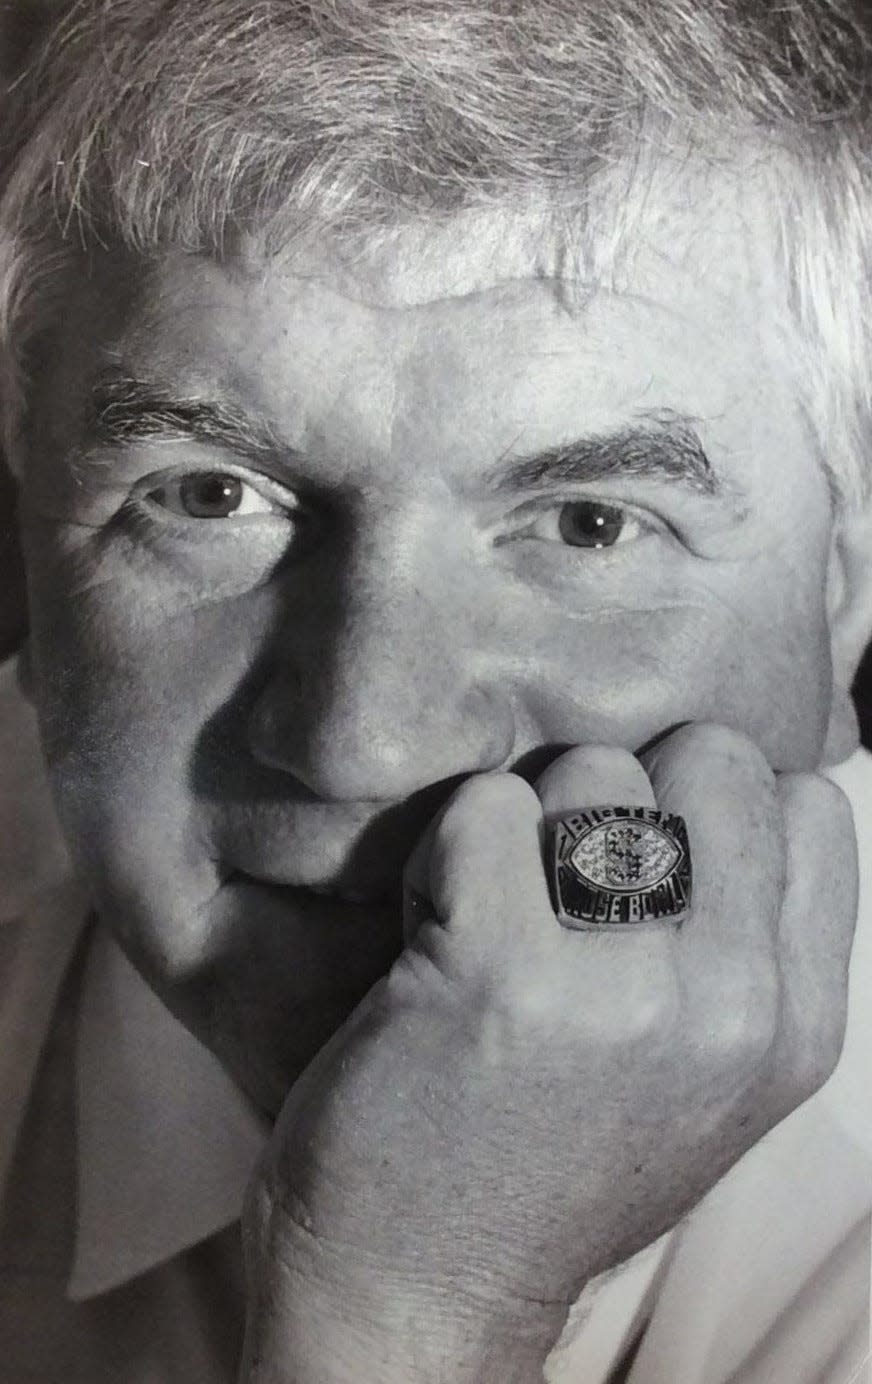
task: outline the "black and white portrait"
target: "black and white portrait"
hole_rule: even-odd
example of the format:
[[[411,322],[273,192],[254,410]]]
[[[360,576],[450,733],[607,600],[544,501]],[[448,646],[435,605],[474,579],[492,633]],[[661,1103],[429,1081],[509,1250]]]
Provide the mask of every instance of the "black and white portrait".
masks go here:
[[[865,652],[872,636],[872,6],[860,0],[4,0],[0,12],[0,1375],[1,1384],[868,1384],[872,1157],[872,765]]]

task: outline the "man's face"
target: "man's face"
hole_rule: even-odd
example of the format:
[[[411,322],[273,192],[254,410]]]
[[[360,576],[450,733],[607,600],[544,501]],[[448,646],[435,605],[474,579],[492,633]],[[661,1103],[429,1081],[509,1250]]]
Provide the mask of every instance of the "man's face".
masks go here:
[[[446,795],[464,776],[501,767],[531,774],[567,745],[604,742],[634,750],[684,720],[721,721],[749,733],[779,770],[816,766],[826,732],[832,678],[825,588],[832,524],[828,489],[808,437],[767,256],[725,195],[688,214],[676,208],[642,236],[621,286],[568,297],[515,246],[448,231],[423,245],[409,239],[353,268],[328,249],[302,263],[213,262],[173,255],[131,287],[109,270],[73,302],[44,390],[25,489],[35,691],[65,827],[94,887],[97,906],[155,987],[265,1108],[275,1109],[293,1078],[394,958],[401,942],[397,892],[405,857]],[[97,381],[101,423],[85,404]]]

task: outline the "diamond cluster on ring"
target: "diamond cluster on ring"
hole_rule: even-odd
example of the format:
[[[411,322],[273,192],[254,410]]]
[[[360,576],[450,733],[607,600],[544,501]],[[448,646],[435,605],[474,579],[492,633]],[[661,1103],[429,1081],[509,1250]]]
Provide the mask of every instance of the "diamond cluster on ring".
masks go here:
[[[631,926],[650,921],[681,919],[689,907],[691,886],[690,856],[685,823],[680,816],[642,807],[603,807],[580,810],[556,824],[554,833],[552,877],[557,915],[563,925],[572,928]]]

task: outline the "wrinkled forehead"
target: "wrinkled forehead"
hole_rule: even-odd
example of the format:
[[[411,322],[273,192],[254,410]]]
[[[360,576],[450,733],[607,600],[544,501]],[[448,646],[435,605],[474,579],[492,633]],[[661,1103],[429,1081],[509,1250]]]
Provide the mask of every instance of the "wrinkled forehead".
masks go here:
[[[708,313],[716,306],[731,313],[741,307],[758,316],[762,297],[772,329],[784,326],[790,292],[780,254],[785,208],[775,155],[748,145],[713,157],[681,149],[643,148],[605,168],[575,199],[533,187],[513,200],[396,223],[327,222],[274,219],[255,229],[226,232],[219,255],[202,248],[193,257],[179,247],[165,246],[141,260],[132,251],[95,252],[86,277],[74,265],[70,285],[76,307],[87,306],[106,320],[136,312],[145,322],[153,311],[166,311],[165,285],[180,276],[166,274],[166,265],[214,257],[228,276],[242,283],[259,281],[267,269],[321,282],[346,297],[381,307],[403,309],[484,293],[511,282],[534,280],[551,286],[555,298],[567,312],[586,305],[593,294],[604,291],[653,298],[667,290],[677,308],[685,298],[690,315],[703,285]]]
[[[596,291],[653,294],[667,267],[690,295],[703,276],[707,291],[727,304],[739,293],[753,296],[776,286],[781,210],[776,166],[748,150],[717,161],[693,155],[644,154],[609,167],[575,200],[554,200],[537,190],[511,204],[480,206],[411,223],[308,234],[297,229],[284,240],[273,230],[238,237],[231,255],[238,274],[259,276],[266,262],[298,276],[326,279],[331,288],[374,305],[402,309],[483,293],[513,281],[535,279],[550,285],[567,310],[584,305]]]
[[[512,319],[519,337],[544,327],[568,343],[607,303],[620,314],[636,313],[652,350],[675,329],[697,339],[707,359],[710,344],[723,363],[733,355],[764,357],[793,382],[800,358],[786,308],[788,289],[777,263],[778,209],[764,167],[750,163],[740,176],[735,166],[687,159],[613,171],[614,186],[600,186],[600,196],[572,209],[532,198],[524,205],[487,207],[411,224],[358,228],[352,233],[293,234],[278,242],[274,232],[237,235],[220,261],[171,249],[145,263],[125,253],[100,255],[89,276],[78,280],[60,347],[75,374],[85,368],[84,340],[98,344],[105,363],[142,354],[156,338],[175,338],[190,367],[204,338],[204,314],[217,320],[229,309],[236,319],[271,317],[279,331],[317,297],[358,309],[372,321],[408,323],[428,331],[447,321],[477,322],[484,332]],[[80,333],[68,331],[76,319],[88,323]]]

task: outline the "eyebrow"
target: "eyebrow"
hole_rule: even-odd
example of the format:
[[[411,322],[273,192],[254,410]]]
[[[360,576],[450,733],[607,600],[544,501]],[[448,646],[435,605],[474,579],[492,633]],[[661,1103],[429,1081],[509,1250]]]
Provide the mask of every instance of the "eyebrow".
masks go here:
[[[224,448],[256,460],[263,460],[284,451],[268,422],[225,403],[196,397],[177,398],[156,384],[129,377],[114,370],[98,377],[91,391],[86,422],[88,438],[102,445],[118,448],[138,441],[157,440],[191,440]]]
[[[642,422],[606,434],[579,439],[534,455],[503,461],[488,475],[489,487],[496,493],[519,492],[574,483],[587,483],[620,478],[637,478],[678,483],[690,490],[708,496],[722,494],[723,484],[713,469],[691,419],[668,410],[646,415]]]
[[[586,437],[528,456],[501,459],[485,476],[485,487],[498,495],[620,478],[675,482],[706,496],[718,496],[724,487],[713,470],[691,419],[667,409],[646,415],[640,423],[606,434]],[[289,454],[290,449],[282,445],[268,422],[229,404],[199,397],[177,398],[158,384],[130,377],[114,369],[97,378],[91,392],[87,422],[88,436],[102,446],[121,447],[138,441],[186,439],[222,448],[258,462]]]

